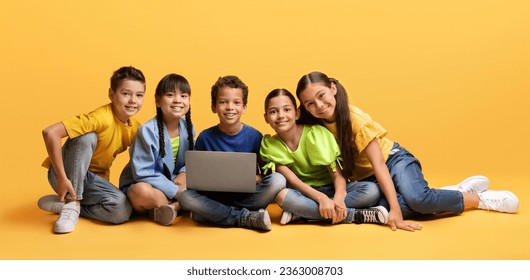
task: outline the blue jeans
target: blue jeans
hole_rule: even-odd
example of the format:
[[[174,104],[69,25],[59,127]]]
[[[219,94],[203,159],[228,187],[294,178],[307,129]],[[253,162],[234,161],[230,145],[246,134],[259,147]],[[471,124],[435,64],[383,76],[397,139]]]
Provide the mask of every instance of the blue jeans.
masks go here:
[[[233,226],[242,227],[243,219],[248,213],[248,212],[266,208],[275,198],[278,193],[285,188],[286,182],[285,178],[279,173],[274,173],[265,176],[263,180],[258,184],[256,193],[238,193],[216,192],[211,192],[188,190],[183,191],[179,198],[179,202],[182,208],[191,212],[193,220],[200,223],[209,223],[221,226]]]
[[[395,186],[398,200],[402,212],[405,219],[427,214],[438,214],[448,212],[460,215],[464,210],[463,194],[459,191],[436,189],[430,188],[422,173],[420,162],[408,151],[396,142],[386,163]],[[379,203],[389,209],[389,205],[384,195]],[[363,180],[377,182],[374,175]]]
[[[62,156],[67,177],[71,182],[76,193],[77,197],[81,204],[81,211],[80,215],[89,218],[108,223],[119,224],[128,221],[132,212],[132,208],[125,194],[105,179],[88,170],[94,149],[97,143],[97,134],[93,132],[66,141],[62,148]],[[56,174],[52,165],[48,172],[48,179],[51,186],[57,192]]]
[[[379,187],[374,182],[366,182],[358,181],[347,183],[346,188],[347,194],[345,198],[345,204],[348,209],[349,207],[347,221],[353,221],[354,208],[367,208],[376,205],[380,199],[381,195]],[[284,200],[280,206],[286,211],[291,212],[295,215],[311,220],[325,220],[325,218],[320,215],[319,204],[315,201],[294,189],[289,189],[285,196]],[[328,196],[329,198],[333,198],[335,191],[334,184],[314,188]]]

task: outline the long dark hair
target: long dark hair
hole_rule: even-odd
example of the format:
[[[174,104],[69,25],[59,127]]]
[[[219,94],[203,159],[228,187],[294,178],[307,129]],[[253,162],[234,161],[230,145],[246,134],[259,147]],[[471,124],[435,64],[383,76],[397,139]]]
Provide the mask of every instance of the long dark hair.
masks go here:
[[[158,84],[155,91],[155,100],[159,100],[162,95],[167,92],[175,92],[188,93],[191,97],[191,88],[189,83],[186,78],[182,76],[177,74],[171,73],[162,78]],[[160,146],[159,154],[162,159],[165,155],[165,148],[164,129],[163,114],[161,108],[157,107],[156,110],[156,116],[159,133],[159,148]],[[193,131],[193,124],[191,118],[191,103],[188,111],[185,115],[186,127],[188,134],[189,150],[194,150]],[[168,169],[164,163],[164,175],[170,179],[171,179],[171,173]],[[177,159],[175,157],[175,168],[177,164]]]
[[[357,152],[355,150],[352,144],[353,139],[352,123],[348,96],[346,90],[336,79],[330,78],[325,74],[320,72],[312,72],[301,77],[297,85],[296,94],[299,100],[301,92],[307,88],[311,84],[320,83],[329,88],[335,85],[337,92],[335,95],[336,102],[335,111],[337,131],[337,141],[339,145],[343,162],[343,173],[346,178],[348,178],[352,176],[354,168],[354,158]],[[324,123],[322,119],[317,118],[307,111],[303,105],[300,105],[301,114],[298,122],[302,124],[318,124],[323,125]]]

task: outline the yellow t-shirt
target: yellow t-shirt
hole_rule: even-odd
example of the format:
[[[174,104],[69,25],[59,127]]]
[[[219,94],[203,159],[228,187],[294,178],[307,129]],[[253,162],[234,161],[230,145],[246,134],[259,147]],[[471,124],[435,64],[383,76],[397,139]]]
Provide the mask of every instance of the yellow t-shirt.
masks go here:
[[[374,174],[373,168],[364,150],[373,139],[377,138],[385,161],[387,160],[394,142],[386,138],[387,131],[383,126],[373,120],[370,115],[358,108],[350,104],[350,111],[352,124],[353,138],[352,145],[358,153],[354,161],[354,170],[352,176],[348,179],[355,181],[363,179]],[[337,139],[337,132],[336,123],[328,123],[324,122],[324,124]]]
[[[110,168],[117,155],[125,151],[130,145],[136,135],[138,128],[140,124],[137,120],[130,118],[128,125],[123,123],[114,115],[111,103],[100,107],[93,111],[87,114],[83,114],[64,120],[63,123],[70,138],[74,138],[92,132],[97,132],[98,142],[94,152],[90,163],[89,170],[106,179],[109,180],[110,176]],[[51,163],[48,157],[43,164],[44,167],[49,168]]]

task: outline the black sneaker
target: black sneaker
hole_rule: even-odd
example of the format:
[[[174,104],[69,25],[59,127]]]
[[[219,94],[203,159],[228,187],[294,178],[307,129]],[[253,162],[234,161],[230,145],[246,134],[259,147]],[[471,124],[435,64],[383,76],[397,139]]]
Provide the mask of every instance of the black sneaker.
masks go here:
[[[263,209],[261,209],[257,211],[249,211],[243,218],[242,226],[244,227],[263,230],[268,231],[272,230],[272,227],[270,217],[267,211]]]
[[[356,209],[354,216],[354,223],[359,224],[365,223],[384,224],[388,224],[389,214],[385,207],[381,206],[374,207],[363,209]]]

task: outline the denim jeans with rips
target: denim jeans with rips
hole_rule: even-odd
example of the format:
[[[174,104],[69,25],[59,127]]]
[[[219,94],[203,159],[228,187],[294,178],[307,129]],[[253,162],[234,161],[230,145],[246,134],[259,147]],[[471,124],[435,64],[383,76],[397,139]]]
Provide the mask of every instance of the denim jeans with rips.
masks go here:
[[[81,216],[107,223],[118,224],[128,221],[132,212],[132,207],[124,193],[107,180],[88,170],[93,153],[97,143],[97,134],[92,132],[66,141],[62,148],[62,156],[67,177],[71,182],[77,195],[77,199],[81,204]],[[48,172],[48,180],[53,189],[57,192],[56,174],[52,165]]]
[[[381,195],[380,189],[376,184],[372,182],[356,181],[347,183],[346,188],[347,194],[345,198],[345,204],[348,209],[348,216],[345,221],[352,221],[355,208],[368,208],[376,205],[380,199]],[[290,189],[289,188],[281,205],[282,209],[292,213],[296,216],[302,217],[308,220],[327,220],[320,215],[319,206],[317,202],[294,189]],[[318,187],[313,187],[317,190],[323,193],[330,198],[333,198],[335,191],[334,184]]]

